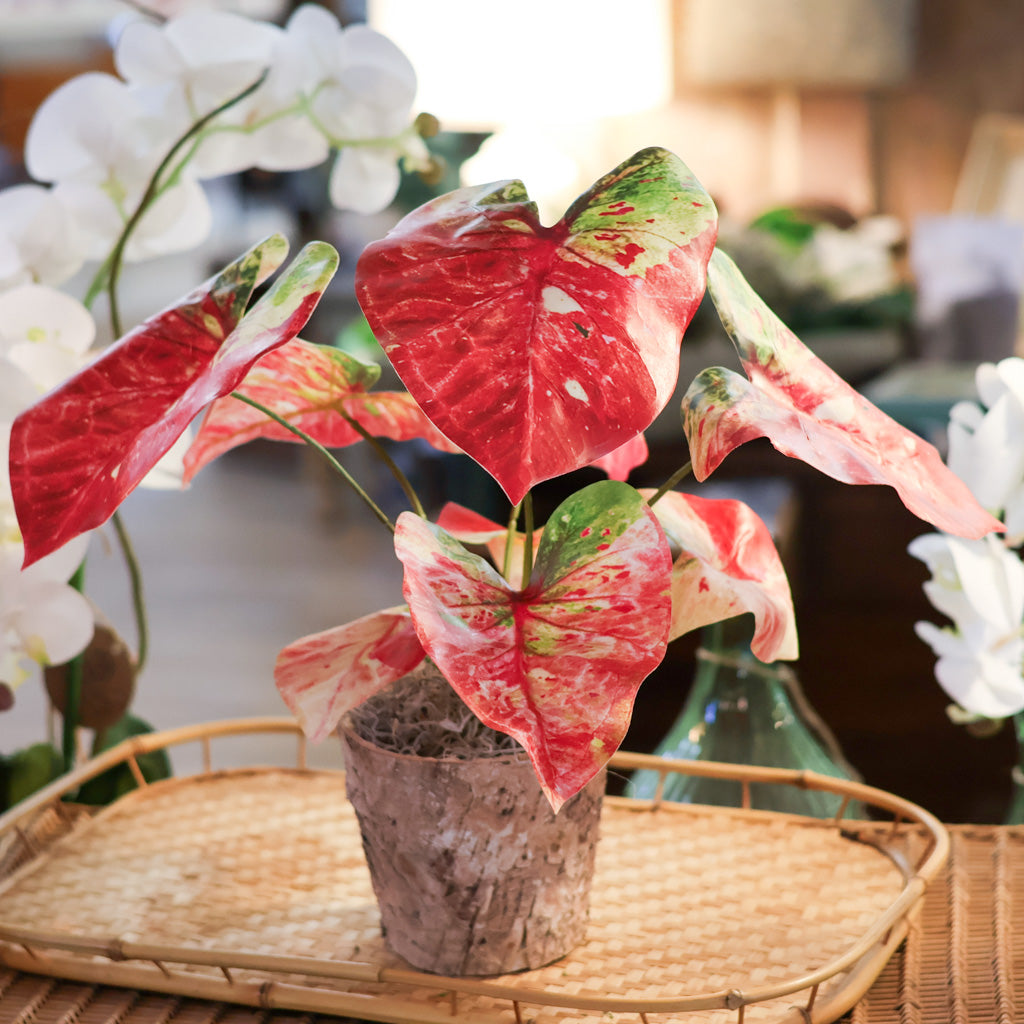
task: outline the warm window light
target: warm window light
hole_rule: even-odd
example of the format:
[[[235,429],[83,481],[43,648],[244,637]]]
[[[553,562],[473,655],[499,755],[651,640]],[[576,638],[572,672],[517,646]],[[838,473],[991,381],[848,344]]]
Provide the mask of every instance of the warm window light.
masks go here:
[[[393,39],[407,53],[416,68],[419,80],[418,106],[436,115],[448,129],[489,130],[512,124],[536,123],[545,124],[579,123],[656,107],[668,100],[671,90],[672,40],[670,0],[520,0],[513,5],[466,0],[368,0],[368,22]]]

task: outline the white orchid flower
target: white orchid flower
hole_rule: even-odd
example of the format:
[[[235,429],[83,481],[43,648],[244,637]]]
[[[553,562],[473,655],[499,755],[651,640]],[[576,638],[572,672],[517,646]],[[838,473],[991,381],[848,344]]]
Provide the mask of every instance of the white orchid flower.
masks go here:
[[[46,393],[84,365],[89,350],[95,339],[95,322],[83,305],[65,293],[45,285],[24,284],[0,294],[0,357],[27,377],[33,389],[32,400]],[[0,415],[4,420],[13,418],[1,404]],[[16,415],[24,405],[12,411]]]
[[[279,27],[228,12],[197,9],[159,24],[142,21],[131,23],[120,36],[114,58],[118,70],[142,105],[181,135],[194,123],[255,83],[268,68],[273,69],[283,34]],[[235,172],[273,160],[276,147],[288,147],[280,157],[288,169],[313,165],[323,161],[327,151],[313,128],[294,115],[279,123],[281,113],[297,109],[299,94],[286,75],[272,74],[258,90],[221,114],[206,133],[189,166],[198,177],[211,177]],[[310,137],[316,150],[310,159]]]
[[[59,285],[76,273],[84,261],[85,243],[77,226],[70,214],[49,189],[37,184],[19,184],[0,191],[0,290],[24,283],[35,282],[52,285]]]
[[[994,535],[972,541],[941,534],[927,534],[912,541],[907,550],[928,565],[933,577],[923,588],[933,606],[952,620],[953,628],[944,628],[922,621],[914,626],[919,636],[931,646],[937,657],[936,677],[943,689],[962,707],[975,714],[995,718],[1015,713],[1024,708],[1024,639],[1021,634],[1024,617],[1024,564]]]
[[[60,664],[79,654],[88,645],[93,633],[93,611],[88,601],[67,582],[85,557],[89,536],[83,535],[25,570],[21,568],[24,552],[14,512],[7,472],[9,426],[0,425],[0,455],[3,459],[0,474],[0,681],[13,691],[26,678],[31,664]]]
[[[104,258],[138,205],[155,170],[174,140],[160,119],[149,116],[125,83],[104,73],[87,73],[69,80],[46,99],[37,111],[26,138],[25,161],[30,174],[39,181],[54,183],[53,195],[69,210],[88,240],[87,256]],[[126,259],[139,259],[194,247],[204,240],[210,229],[211,215],[202,187],[185,173],[155,201],[134,231],[125,252]]]

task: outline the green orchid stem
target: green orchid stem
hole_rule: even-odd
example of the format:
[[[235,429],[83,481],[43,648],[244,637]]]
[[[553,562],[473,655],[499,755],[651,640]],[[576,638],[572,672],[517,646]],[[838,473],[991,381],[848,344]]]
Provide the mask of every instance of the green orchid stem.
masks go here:
[[[239,392],[232,392],[232,397],[256,409],[299,438],[309,446],[319,452],[327,461],[333,470],[341,476],[364,502],[378,519],[394,534],[395,526],[388,517],[351,475],[325,447],[309,435],[263,404]]]
[[[141,570],[129,535],[119,512],[114,512],[112,521],[129,573],[137,636],[137,654],[135,670],[136,675],[140,674],[145,664],[148,654],[148,618],[143,591]]]
[[[414,512],[421,518],[426,518],[424,507],[416,492],[408,478],[377,439],[370,434],[365,428],[346,412],[339,409],[339,413],[346,422],[372,447],[375,453],[389,470],[403,491],[410,503]]]
[[[155,170],[135,210],[126,222],[107,260],[97,273],[87,293],[85,304],[88,307],[102,288],[102,282],[105,276],[110,309],[111,328],[115,338],[120,338],[122,331],[117,296],[117,289],[126,246],[134,230],[162,189],[161,179],[180,151],[214,119],[253,93],[265,80],[268,72],[264,71],[253,83],[198,120],[176,141]]]
[[[66,686],[62,728],[62,756],[64,773],[71,771],[75,766],[77,758],[77,731],[80,715],[81,697],[84,673],[84,654],[79,654],[67,664]],[[84,590],[84,562],[77,569],[69,581],[70,585],[80,593]]]
[[[662,497],[667,493],[675,488],[676,485],[692,473],[692,462],[688,462],[681,467],[648,499],[648,505],[653,506]]]
[[[533,571],[533,544],[534,522],[532,495],[528,492],[525,496],[522,503],[525,538],[523,560],[522,587],[528,586]]]
[[[511,565],[515,533],[522,506],[521,502],[511,508],[506,530],[506,541],[503,559],[502,570],[503,577],[507,580],[511,569]]]

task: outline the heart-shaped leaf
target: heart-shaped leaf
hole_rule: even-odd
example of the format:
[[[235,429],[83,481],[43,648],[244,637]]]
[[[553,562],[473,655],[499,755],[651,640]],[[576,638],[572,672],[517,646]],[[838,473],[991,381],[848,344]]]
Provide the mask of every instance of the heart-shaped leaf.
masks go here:
[[[719,313],[740,355],[748,380],[724,368],[707,369],[695,379],[683,399],[683,419],[697,479],[704,480],[734,448],[755,437],[765,436],[785,455],[800,459],[841,482],[857,484],[889,484],[911,512],[947,533],[977,538],[1002,526],[978,504],[968,489],[944,464],[935,448],[891,419],[847,384],[800,342],[756,294],[727,256],[716,249],[709,266],[708,287]]]
[[[275,667],[275,682],[282,697],[310,740],[318,743],[329,735],[346,712],[416,667],[425,656],[412,624],[408,609],[404,606],[377,612],[345,625],[305,637],[289,645],[280,652]]]
[[[627,480],[631,470],[643,464],[647,460],[649,451],[645,436],[641,433],[595,461],[592,465],[606,473],[610,479],[623,481]]]
[[[533,484],[587,465],[628,442],[649,425],[671,396],[677,377],[680,339],[704,293],[706,265],[716,239],[717,215],[711,199],[679,159],[662,149],[646,149],[619,166],[582,195],[554,227],[543,227],[521,181],[458,190],[420,207],[363,252],[356,270],[357,295],[370,324],[410,393],[436,427],[493,475],[515,505]]]
[[[529,753],[544,790],[555,809],[590,781],[619,746],[627,729],[637,688],[664,657],[671,616],[670,580],[671,558],[667,542],[650,508],[633,488],[619,482],[603,481],[578,491],[555,510],[545,529],[529,587],[513,590],[485,560],[467,551],[448,533],[408,512],[399,517],[395,539],[396,550],[405,567],[405,593],[420,642],[468,707],[486,724],[517,739]]]
[[[794,611],[788,580],[769,531],[758,515],[746,503],[731,499],[708,499],[678,492],[668,492],[652,507],[672,545],[680,549],[672,570],[672,616],[671,639],[698,628],[748,612],[755,614],[755,633],[751,646],[753,653],[764,662],[798,657],[798,646]],[[655,492],[640,491],[646,498]]]
[[[307,321],[337,266],[337,253],[325,243],[309,244],[243,318],[251,292],[282,262],[288,246],[280,236],[274,236],[241,257],[178,304],[143,322],[90,365],[15,419],[10,440],[11,486],[29,565],[75,536],[104,523],[197,415],[210,401],[233,390],[260,356],[294,337]]]
[[[235,390],[269,408],[328,448],[345,447],[363,439],[345,416],[359,423],[370,435],[399,441],[420,438],[442,451],[455,452],[459,450],[436,429],[406,392],[392,391],[370,392],[380,375],[380,367],[363,363],[337,348],[316,345],[296,338],[260,359]],[[296,442],[298,437],[253,407],[228,396],[215,401],[207,411],[201,427],[185,459],[187,482],[206,464],[232,448],[258,437]]]

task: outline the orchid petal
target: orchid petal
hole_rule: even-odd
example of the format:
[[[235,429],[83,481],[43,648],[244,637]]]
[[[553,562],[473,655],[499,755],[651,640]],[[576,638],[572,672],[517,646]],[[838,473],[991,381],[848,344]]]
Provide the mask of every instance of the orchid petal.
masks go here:
[[[945,466],[935,448],[896,423],[852,389],[812,353],[782,323],[748,285],[729,258],[716,249],[709,266],[708,288],[738,351],[749,381],[723,368],[706,370],[692,383],[683,400],[683,417],[697,479],[704,480],[731,450],[750,439],[766,435],[783,454],[801,459],[843,483],[884,483],[892,486],[910,511],[946,532],[977,538],[1002,526],[980,506],[965,485]]]
[[[340,209],[348,209],[359,213],[368,214],[379,212],[387,207],[394,198],[399,188],[401,177],[398,165],[398,151],[384,147],[348,147],[340,151],[332,168],[329,180],[329,194],[332,204]]]
[[[556,809],[600,770],[623,740],[639,684],[664,657],[671,614],[668,586],[671,560],[666,540],[649,507],[630,486],[607,480],[579,491],[555,510],[545,530],[529,587],[513,590],[487,562],[469,552],[444,531],[408,512],[399,517],[395,538],[396,550],[405,567],[405,593],[421,644],[470,709],[483,723],[515,737],[528,752],[548,799]]]
[[[85,240],[66,207],[56,198],[51,190],[35,184],[19,184],[0,191],[0,237],[12,247],[12,265],[0,270],[0,289],[24,282],[36,282],[48,285],[59,285],[72,276],[82,265],[85,255]]]

